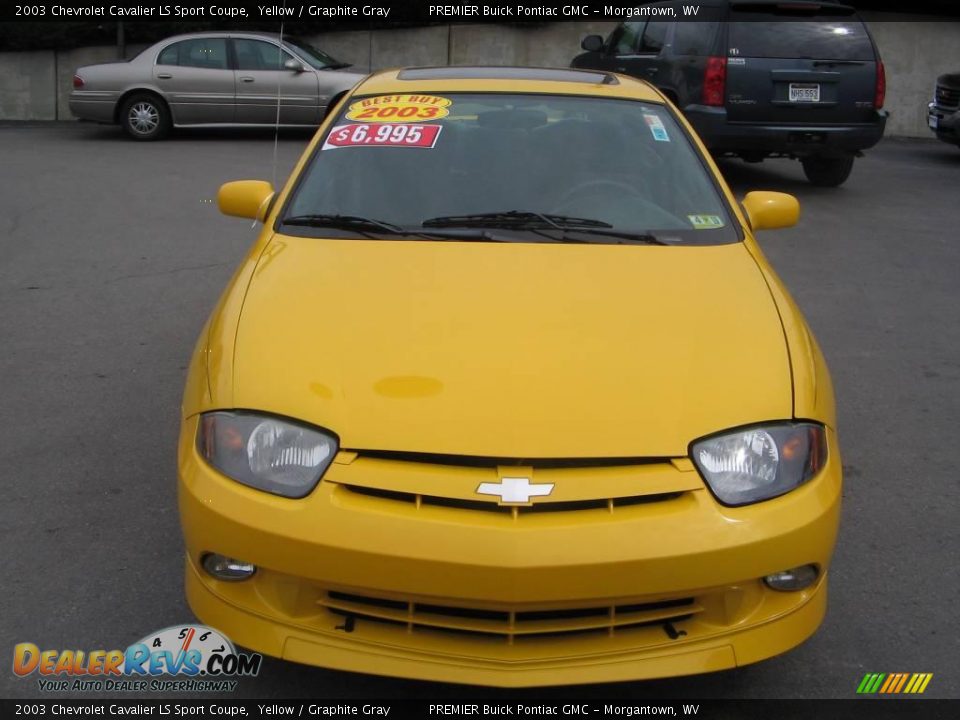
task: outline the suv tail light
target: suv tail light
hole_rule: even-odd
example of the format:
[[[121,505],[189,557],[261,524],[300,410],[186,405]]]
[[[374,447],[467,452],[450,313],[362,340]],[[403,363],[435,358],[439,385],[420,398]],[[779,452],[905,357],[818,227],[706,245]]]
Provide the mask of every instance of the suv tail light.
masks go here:
[[[73,77],[73,87],[78,89],[84,87],[84,81],[79,75],[75,74]]]
[[[725,88],[727,61],[725,57],[712,56],[707,58],[703,89],[703,104],[709,106],[723,106],[725,98]]]
[[[876,66],[876,80],[874,106],[877,110],[882,109],[885,99],[886,82],[885,81],[885,70],[883,62],[878,60]]]

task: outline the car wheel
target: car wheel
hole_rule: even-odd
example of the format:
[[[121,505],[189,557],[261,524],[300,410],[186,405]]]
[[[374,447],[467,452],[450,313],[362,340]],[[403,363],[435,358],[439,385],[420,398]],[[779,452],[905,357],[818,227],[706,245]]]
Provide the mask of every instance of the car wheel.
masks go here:
[[[133,95],[127,99],[122,108],[120,116],[121,125],[131,138],[138,140],[146,141],[160,139],[168,133],[170,128],[170,118],[169,111],[165,103],[155,95],[143,93]]]
[[[801,160],[804,172],[808,180],[814,185],[826,187],[835,187],[844,183],[851,174],[854,161],[854,156],[836,158],[820,157],[806,157]]]

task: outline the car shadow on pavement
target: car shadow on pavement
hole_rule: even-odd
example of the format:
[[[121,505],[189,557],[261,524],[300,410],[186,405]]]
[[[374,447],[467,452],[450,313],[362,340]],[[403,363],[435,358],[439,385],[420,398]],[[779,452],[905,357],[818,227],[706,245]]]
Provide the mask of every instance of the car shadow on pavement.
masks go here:
[[[476,686],[395,678],[319,668],[267,658],[262,672],[271,676],[272,689],[278,697],[294,697],[301,694],[305,688],[314,696],[321,695],[328,698],[371,697],[398,699],[412,697],[429,698],[430,702],[454,701],[466,697],[472,700],[538,704],[547,698],[555,704],[565,699],[581,701],[585,699],[626,700],[677,698],[748,698],[762,695],[764,686],[769,683],[766,673],[775,673],[776,658],[761,666],[751,666],[692,676],[651,680],[517,689]],[[254,683],[245,691],[255,694],[263,689]]]
[[[737,159],[725,158],[716,158],[715,160],[725,180],[739,199],[747,192],[754,190],[764,190],[806,195],[835,193],[843,188],[823,188],[812,185],[805,178],[799,162],[791,160],[768,160],[762,163],[747,163]],[[858,168],[854,167],[854,174]]]

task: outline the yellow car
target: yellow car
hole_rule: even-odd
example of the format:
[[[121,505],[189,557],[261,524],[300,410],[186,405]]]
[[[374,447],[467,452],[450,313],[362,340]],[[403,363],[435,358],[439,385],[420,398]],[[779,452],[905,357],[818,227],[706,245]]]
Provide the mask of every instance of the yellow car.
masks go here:
[[[186,593],[195,615],[245,647],[291,661],[366,673],[491,686],[533,686],[626,680],[698,673],[745,665],[782,653],[811,636],[823,618],[840,507],[841,471],[831,382],[820,351],[797,307],[761,253],[753,233],[796,223],[799,204],[787,194],[754,191],[738,203],[692,129],[655,88],[634,79],[594,71],[455,67],[384,71],[367,78],[339,101],[279,193],[260,180],[227,183],[217,196],[223,213],[263,221],[263,229],[210,317],[194,352],[185,391],[179,447],[179,502],[186,547]]]

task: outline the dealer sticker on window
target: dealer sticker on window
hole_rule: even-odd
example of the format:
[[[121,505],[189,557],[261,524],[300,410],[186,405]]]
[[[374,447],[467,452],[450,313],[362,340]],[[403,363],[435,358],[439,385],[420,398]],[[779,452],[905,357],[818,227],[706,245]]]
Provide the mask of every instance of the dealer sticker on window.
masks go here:
[[[450,99],[438,96],[410,94],[400,94],[398,95],[387,95],[365,98],[351,104],[346,116],[349,120],[379,123],[428,122],[446,117],[449,113],[448,108],[453,104]]]
[[[443,128],[439,125],[407,124],[379,124],[360,123],[336,126],[330,131],[321,149],[326,150],[348,147],[370,146],[375,147],[401,147],[430,149],[434,147]]]
[[[669,142],[670,140],[666,129],[662,121],[658,116],[649,114],[643,114],[643,118],[648,126],[655,141],[664,142]]]
[[[724,227],[724,223],[721,217],[714,215],[687,215],[688,218],[695,230],[696,229],[714,229]]]

